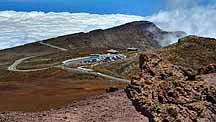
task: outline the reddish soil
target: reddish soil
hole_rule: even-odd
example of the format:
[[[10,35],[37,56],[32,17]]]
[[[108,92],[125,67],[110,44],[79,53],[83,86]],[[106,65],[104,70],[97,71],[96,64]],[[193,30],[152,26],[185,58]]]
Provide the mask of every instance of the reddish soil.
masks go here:
[[[51,108],[55,108],[59,107],[64,106],[73,102],[73,101],[82,99],[88,96],[93,96],[98,95],[105,92],[107,88],[114,87],[121,88],[125,86],[125,84],[113,83],[108,80],[97,77],[85,75],[78,75],[57,69],[50,69],[50,70],[28,73],[5,72],[1,77],[0,81],[0,111],[22,111],[26,112],[41,111],[48,110]]]
[[[148,118],[144,116],[137,112],[136,110],[130,101],[127,97],[125,92],[122,90],[112,93],[104,94],[93,97],[89,97],[84,100],[79,101],[65,107],[51,110],[43,112],[32,113],[12,112],[2,112],[0,115],[0,122],[16,122],[14,121],[23,122],[148,122]]]

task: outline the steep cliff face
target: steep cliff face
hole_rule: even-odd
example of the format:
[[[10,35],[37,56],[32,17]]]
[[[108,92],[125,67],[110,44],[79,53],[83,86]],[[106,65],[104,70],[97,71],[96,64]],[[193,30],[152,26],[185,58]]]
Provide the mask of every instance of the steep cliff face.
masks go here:
[[[139,48],[141,50],[145,50],[149,49],[160,48],[162,42],[159,41],[163,41],[167,39],[167,37],[172,35],[178,38],[182,36],[186,33],[182,32],[169,32],[163,31],[156,26],[156,25],[151,22],[145,21],[135,21],[137,22],[127,23],[127,24],[112,28],[104,30],[95,30],[88,33],[79,33],[65,36],[56,38],[54,39],[46,40],[50,43],[61,46],[73,49],[78,47],[83,48],[89,47],[90,48],[110,48],[123,49],[131,47]]]
[[[140,73],[132,79],[132,83],[127,87],[126,91],[129,97],[133,102],[137,109],[143,113],[151,118],[151,120],[159,122],[216,122],[216,87],[200,77],[200,76],[193,74],[193,72],[180,66],[174,65],[164,60],[160,55],[156,54],[144,54],[140,56]]]

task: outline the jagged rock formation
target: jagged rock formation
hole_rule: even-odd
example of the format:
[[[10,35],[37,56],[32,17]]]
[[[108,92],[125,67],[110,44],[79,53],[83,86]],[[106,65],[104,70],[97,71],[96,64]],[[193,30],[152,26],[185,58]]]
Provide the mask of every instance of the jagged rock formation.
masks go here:
[[[151,49],[160,48],[162,42],[158,41],[161,40],[166,41],[167,37],[171,37],[172,36],[178,38],[187,35],[183,32],[167,32],[160,29],[153,23],[148,21],[137,21],[129,23],[123,25],[108,29],[104,30],[101,29],[92,31],[88,33],[79,33],[60,37],[44,41],[62,47],[66,47],[70,49],[73,49],[78,47],[85,48],[109,48],[122,49],[126,49],[130,47],[134,47],[137,48],[141,50],[146,50]]]
[[[144,54],[140,56],[140,72],[138,76],[133,77],[131,84],[126,89],[128,96],[133,102],[137,109],[143,113],[151,118],[151,121],[164,122],[216,122],[216,90],[215,86],[209,84],[208,81],[203,80],[197,76],[190,70],[184,68],[180,66],[174,65],[163,59],[160,55],[156,54]]]

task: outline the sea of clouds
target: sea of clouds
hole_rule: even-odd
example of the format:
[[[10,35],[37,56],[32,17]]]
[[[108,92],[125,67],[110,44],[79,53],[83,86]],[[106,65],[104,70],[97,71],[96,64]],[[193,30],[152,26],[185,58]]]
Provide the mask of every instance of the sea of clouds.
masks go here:
[[[115,14],[106,15],[102,15],[83,13],[78,13],[58,12],[60,13],[52,12],[47,13],[41,12],[26,12],[6,11],[1,11],[0,14],[0,49],[2,49],[16,46],[21,45],[32,42],[46,39],[63,35],[75,33],[80,32],[87,32],[96,29],[104,29],[123,24],[129,22],[139,20],[143,20],[143,17],[133,16],[129,15]]]
[[[169,31],[183,31],[189,34],[204,36],[212,37],[216,37],[216,9],[213,5],[201,6],[197,5],[196,2],[191,2],[189,3],[178,0],[168,0],[171,5],[175,9],[170,9],[165,11],[161,11],[151,16],[146,16],[146,17],[130,15],[116,14],[111,14],[103,15],[84,13],[52,12],[47,13],[41,12],[27,12],[5,11],[0,11],[0,49],[8,48],[32,42],[46,39],[63,35],[75,33],[80,32],[87,32],[96,29],[104,29],[116,26],[130,22],[134,21],[147,20],[151,21],[158,25],[161,29]],[[180,3],[186,3],[188,4],[183,4],[180,7],[179,6]],[[178,40],[174,40],[170,44],[175,42]],[[177,8],[176,9],[175,5],[179,7]],[[190,5],[192,6],[185,6]],[[188,1],[184,0],[182,1]]]

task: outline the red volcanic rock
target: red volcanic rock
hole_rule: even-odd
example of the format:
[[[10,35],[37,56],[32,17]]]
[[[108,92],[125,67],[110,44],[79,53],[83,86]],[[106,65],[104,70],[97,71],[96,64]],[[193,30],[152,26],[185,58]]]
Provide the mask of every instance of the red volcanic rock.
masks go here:
[[[216,64],[210,64],[206,66],[204,66],[200,69],[199,70],[199,74],[203,74],[216,73]]]
[[[141,111],[144,114],[150,117],[153,121],[162,122],[216,122],[216,88],[207,81],[206,80],[196,79],[194,74],[191,70],[178,66],[171,64],[168,62],[163,60],[160,55],[154,54],[142,54],[140,57],[140,65],[141,71],[138,76],[132,79],[132,83],[126,89],[128,96],[133,102],[137,109]]]

